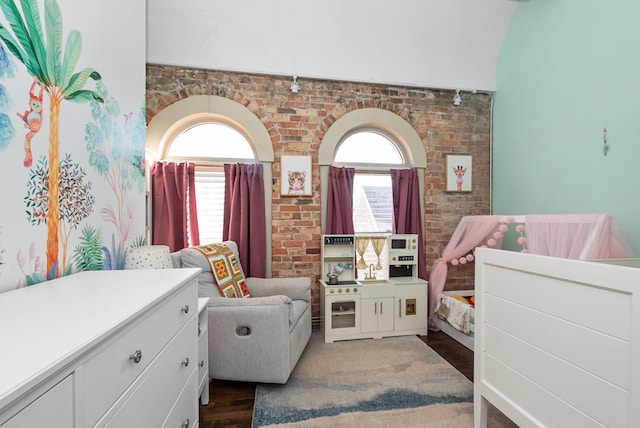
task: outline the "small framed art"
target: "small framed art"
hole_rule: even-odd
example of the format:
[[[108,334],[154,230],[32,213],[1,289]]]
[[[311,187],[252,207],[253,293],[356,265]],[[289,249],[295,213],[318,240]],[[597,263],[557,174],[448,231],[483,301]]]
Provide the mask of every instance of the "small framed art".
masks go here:
[[[446,192],[472,192],[472,155],[464,155],[446,154]]]
[[[281,161],[281,196],[289,196],[293,197],[306,196],[312,196],[311,185],[311,156],[282,156]]]

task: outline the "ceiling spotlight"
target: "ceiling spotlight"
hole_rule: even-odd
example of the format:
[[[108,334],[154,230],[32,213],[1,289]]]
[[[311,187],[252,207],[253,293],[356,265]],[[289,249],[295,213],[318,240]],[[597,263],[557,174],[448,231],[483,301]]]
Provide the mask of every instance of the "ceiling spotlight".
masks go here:
[[[461,103],[461,99],[460,90],[456,90],[456,93],[453,98],[453,103],[455,106],[459,106]]]
[[[290,87],[291,92],[294,93],[298,93],[300,88],[298,83],[297,80],[297,76],[294,75],[293,77],[293,81]]]

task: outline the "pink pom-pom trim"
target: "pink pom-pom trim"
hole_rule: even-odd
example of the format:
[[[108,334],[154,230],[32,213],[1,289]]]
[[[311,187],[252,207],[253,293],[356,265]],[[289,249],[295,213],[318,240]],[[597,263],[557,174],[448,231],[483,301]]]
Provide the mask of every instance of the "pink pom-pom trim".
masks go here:
[[[496,244],[496,240],[494,239],[489,239],[487,242],[487,243],[490,247],[494,247]]]
[[[505,233],[508,231],[508,226],[507,226],[503,224],[504,225],[500,225],[499,230],[500,232]]]
[[[520,225],[516,226],[516,230],[519,234],[520,233],[524,232],[525,228],[524,225]]]
[[[474,260],[474,256],[472,254],[468,254],[466,257],[467,261],[472,262]]]
[[[509,217],[505,219],[506,223],[510,224],[514,222],[514,218],[513,217]]]
[[[459,262],[458,259],[452,259],[451,261],[451,265],[453,266],[457,266]]]
[[[519,237],[517,240],[518,244],[521,245],[525,245],[527,243],[527,239],[524,237]]]
[[[493,237],[497,240],[501,239],[503,236],[504,235],[500,232],[495,232],[493,235]]]
[[[459,263],[463,265],[467,263],[467,259],[464,257],[462,257],[459,259]]]

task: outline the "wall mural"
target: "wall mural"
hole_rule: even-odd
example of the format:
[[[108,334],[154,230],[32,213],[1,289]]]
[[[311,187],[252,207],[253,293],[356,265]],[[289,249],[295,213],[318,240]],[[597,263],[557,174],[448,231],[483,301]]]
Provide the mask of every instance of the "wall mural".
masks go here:
[[[144,142],[145,138],[144,85],[144,2],[124,0],[113,2],[88,2],[90,7],[72,1],[0,0],[0,175],[3,185],[0,213],[0,291],[31,285],[84,270],[122,269],[127,246],[144,245]],[[138,18],[126,22],[134,29],[120,28],[124,35],[139,34],[138,41],[128,40],[122,50],[122,37],[99,37],[101,28],[96,22],[113,15],[112,23],[118,21],[125,10]],[[63,24],[67,19],[84,28],[65,31]],[[118,62],[137,54],[136,64]],[[95,44],[82,45],[85,36]],[[112,87],[120,96],[112,95]]]

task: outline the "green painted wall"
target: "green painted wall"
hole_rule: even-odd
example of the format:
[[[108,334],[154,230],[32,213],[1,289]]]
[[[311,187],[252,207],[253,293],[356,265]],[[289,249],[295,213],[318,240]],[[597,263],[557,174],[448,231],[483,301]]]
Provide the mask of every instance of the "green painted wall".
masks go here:
[[[493,120],[493,212],[499,214],[607,212],[627,231],[629,242],[636,253],[640,256],[640,26],[636,23],[640,12],[640,3],[636,0],[535,0],[520,2],[505,40],[499,61]],[[603,153],[603,130],[606,126],[610,149],[606,157]]]

